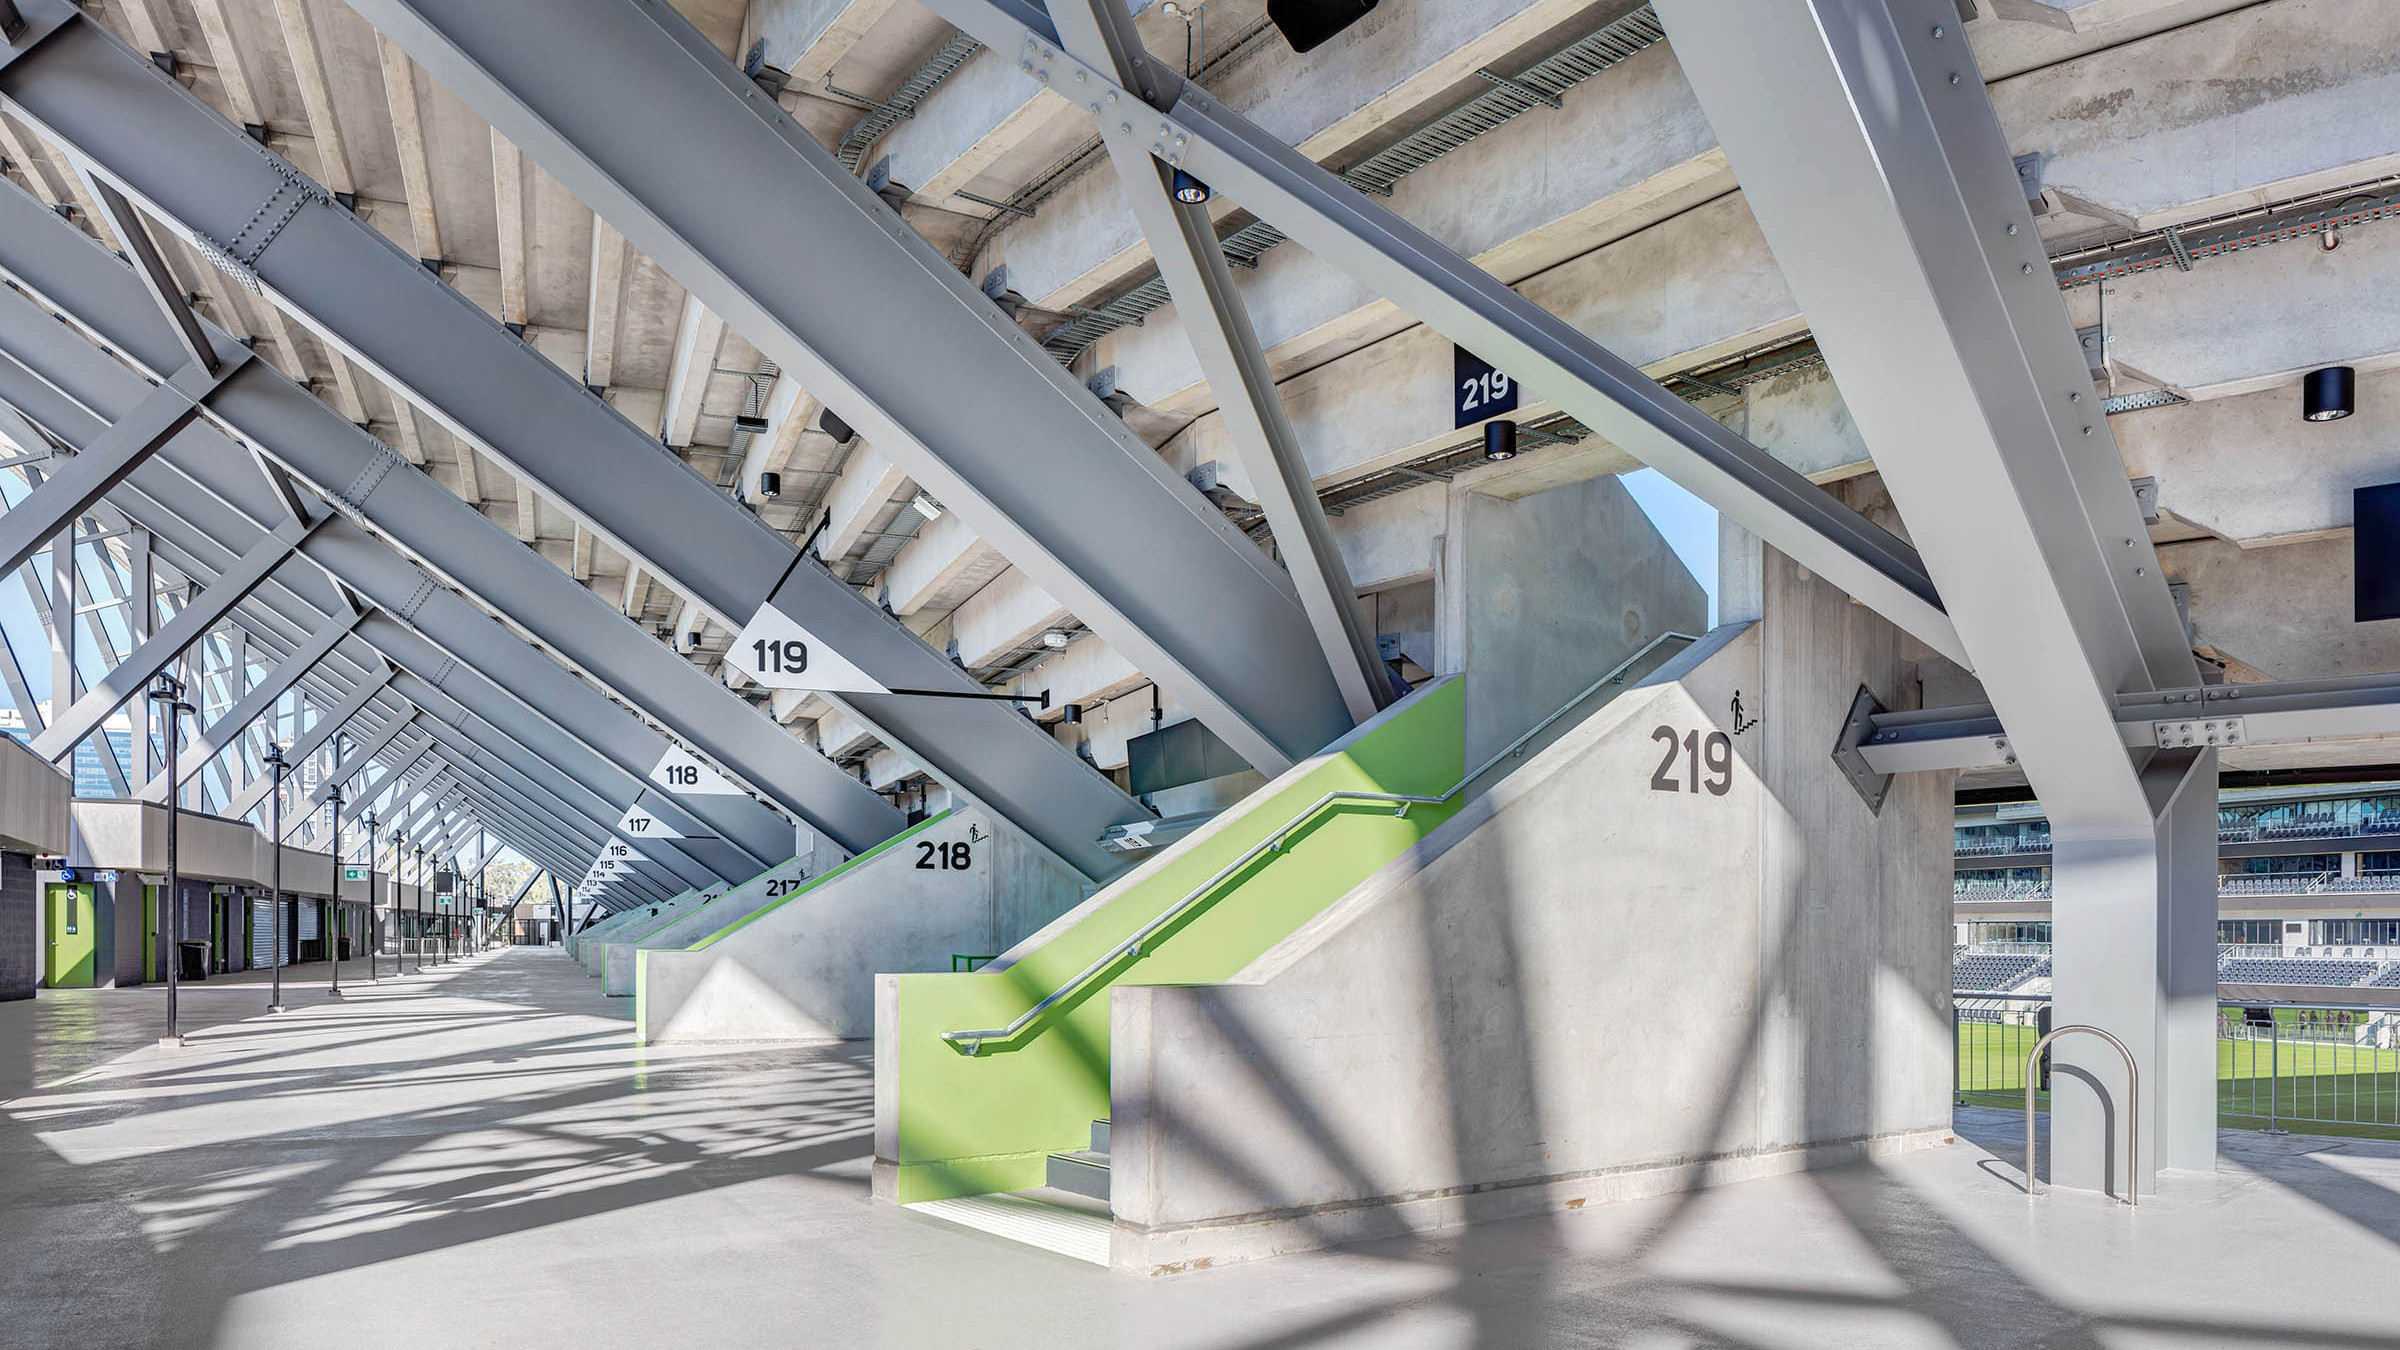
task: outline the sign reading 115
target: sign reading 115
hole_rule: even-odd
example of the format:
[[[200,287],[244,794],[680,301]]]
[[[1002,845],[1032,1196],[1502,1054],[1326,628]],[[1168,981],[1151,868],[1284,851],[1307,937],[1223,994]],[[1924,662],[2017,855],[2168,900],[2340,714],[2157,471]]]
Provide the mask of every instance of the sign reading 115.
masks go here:
[[[801,639],[787,639],[779,641],[760,639],[752,642],[758,668],[763,672],[796,675],[806,672],[808,665],[808,647]]]

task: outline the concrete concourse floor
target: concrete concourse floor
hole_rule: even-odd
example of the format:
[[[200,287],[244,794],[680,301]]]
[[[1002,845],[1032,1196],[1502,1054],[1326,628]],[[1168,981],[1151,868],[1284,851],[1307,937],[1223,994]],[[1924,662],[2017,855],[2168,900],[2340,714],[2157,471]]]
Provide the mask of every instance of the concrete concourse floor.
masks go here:
[[[286,972],[287,1014],[268,1016],[255,980],[187,987],[184,1050],[157,1049],[162,990],[64,991],[0,1010],[0,1347],[627,1347],[1154,1347],[1195,1350],[1361,1347],[1707,1346],[2078,1347],[2287,1346],[2400,1348],[2400,1144],[2227,1133],[2217,1176],[2179,1178],[2136,1214],[2086,1194],[2026,1201],[2016,1182],[2017,1116],[1962,1111],[1959,1143],[1897,1160],[1152,1281],[1116,1275],[869,1201],[870,1069],[860,1043],[681,1051],[633,1046],[628,1011],[555,949],[507,949],[423,974],[365,983],[363,963],[344,963],[346,1001],[325,998],[323,965]]]

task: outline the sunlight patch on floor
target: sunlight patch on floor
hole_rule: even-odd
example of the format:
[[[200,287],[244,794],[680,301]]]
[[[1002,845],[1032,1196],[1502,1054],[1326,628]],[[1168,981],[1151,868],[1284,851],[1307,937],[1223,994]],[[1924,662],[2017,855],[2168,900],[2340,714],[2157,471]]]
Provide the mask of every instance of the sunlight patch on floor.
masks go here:
[[[912,1213],[927,1215],[960,1226],[1100,1266],[1109,1265],[1111,1221],[1098,1215],[1088,1214],[1013,1195],[998,1194],[919,1202],[903,1207]]]

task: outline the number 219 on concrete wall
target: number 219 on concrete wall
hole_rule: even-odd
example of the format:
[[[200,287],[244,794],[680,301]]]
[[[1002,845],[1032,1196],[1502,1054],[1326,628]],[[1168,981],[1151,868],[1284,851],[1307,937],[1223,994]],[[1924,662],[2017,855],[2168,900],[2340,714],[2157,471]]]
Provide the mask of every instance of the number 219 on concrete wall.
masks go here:
[[[1661,725],[1654,728],[1650,737],[1665,744],[1665,753],[1651,777],[1650,786],[1654,791],[1700,793],[1704,788],[1710,795],[1723,796],[1729,791],[1731,780],[1732,754],[1730,737],[1720,730],[1704,734],[1696,730],[1679,734],[1672,727]],[[1677,778],[1678,767],[1687,767],[1688,778]]]

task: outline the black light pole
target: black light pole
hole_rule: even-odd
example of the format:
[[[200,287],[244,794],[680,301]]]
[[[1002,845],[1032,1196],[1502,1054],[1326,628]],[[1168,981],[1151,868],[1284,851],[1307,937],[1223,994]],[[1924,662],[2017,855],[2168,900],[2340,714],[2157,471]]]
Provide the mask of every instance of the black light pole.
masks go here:
[[[402,924],[401,893],[405,885],[407,855],[404,831],[396,827],[390,837],[395,849],[395,863],[393,871],[394,897],[392,903],[396,945],[395,965],[398,973],[406,974],[407,936]],[[417,971],[422,972],[421,951],[417,963]]]
[[[411,906],[411,925],[417,945],[414,962],[416,973],[423,974],[426,968],[426,928],[422,913],[423,874],[422,869],[422,846],[415,848],[416,864],[412,871],[414,891]]]
[[[379,981],[378,965],[379,942],[376,938],[375,929],[376,904],[375,899],[376,830],[377,822],[373,812],[369,811],[362,820],[366,831],[367,897],[365,917],[371,981]]]
[[[333,785],[329,793],[328,806],[332,823],[332,834],[328,848],[333,861],[335,896],[329,904],[327,920],[323,930],[330,954],[336,958],[333,986],[329,991],[330,996],[341,996],[338,984],[338,945],[333,935],[334,915],[338,913],[338,891],[340,867],[340,849],[339,830],[344,797],[340,787],[339,770],[339,746],[337,740]]]
[[[323,994],[330,999],[342,998],[341,989],[341,733],[334,733],[334,840],[324,846],[325,857],[334,867],[334,890],[324,903],[324,952],[334,960],[334,984]]]
[[[270,743],[263,760],[272,773],[270,837],[271,844],[271,908],[273,939],[270,956],[273,973],[272,991],[268,1008],[269,1013],[280,1013],[286,1010],[281,1000],[280,977],[283,960],[283,940],[284,918],[280,878],[283,849],[281,823],[283,786],[288,766],[281,743]]]
[[[166,1033],[160,1042],[162,1047],[183,1045],[179,1029],[178,1003],[181,920],[178,831],[180,793],[178,763],[181,716],[195,710],[184,698],[184,683],[170,672],[160,671],[147,694],[151,701],[166,711],[167,730],[165,780],[168,785],[167,862],[166,887]]]
[[[433,930],[426,903],[426,891],[425,846],[421,842],[415,846],[416,901],[421,933],[430,934]],[[423,965],[423,950],[421,945],[419,966]],[[441,959],[437,950],[435,959],[437,965]],[[430,941],[430,937],[421,937],[421,942]]]

